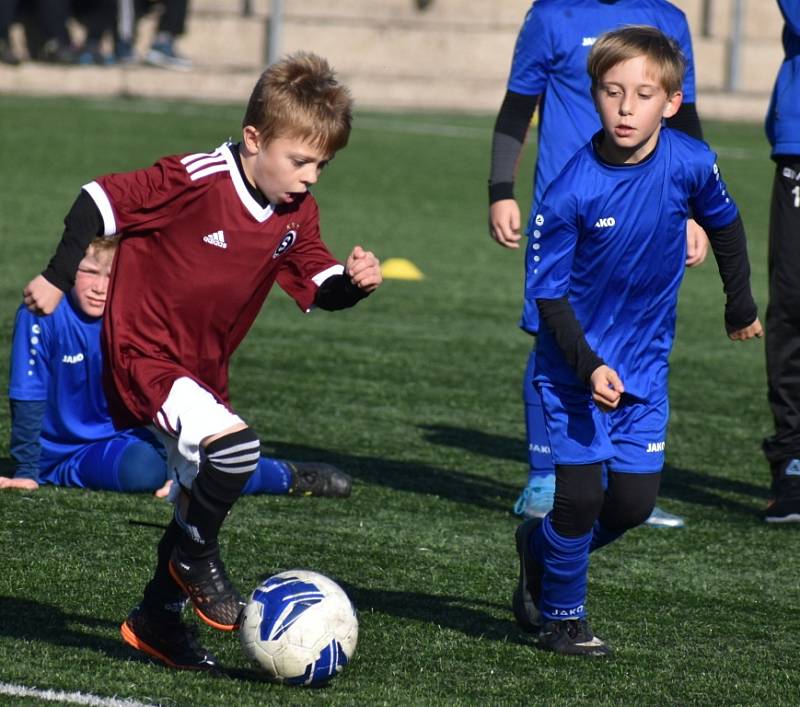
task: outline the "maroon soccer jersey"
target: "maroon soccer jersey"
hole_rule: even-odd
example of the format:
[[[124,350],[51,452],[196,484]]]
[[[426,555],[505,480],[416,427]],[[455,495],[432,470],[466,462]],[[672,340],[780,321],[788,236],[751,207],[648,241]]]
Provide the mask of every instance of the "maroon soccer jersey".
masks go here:
[[[290,205],[262,207],[248,191],[231,150],[236,147],[226,144],[212,152],[164,158],[148,169],[108,175],[84,186],[102,214],[106,236],[118,233],[124,235],[115,257],[103,326],[103,340],[111,410],[117,425],[148,424],[167,397],[174,380],[188,375],[228,405],[228,366],[232,354],[250,328],[275,280],[305,312],[312,306],[317,289],[326,278],[344,270],[320,239],[317,203],[309,193]]]

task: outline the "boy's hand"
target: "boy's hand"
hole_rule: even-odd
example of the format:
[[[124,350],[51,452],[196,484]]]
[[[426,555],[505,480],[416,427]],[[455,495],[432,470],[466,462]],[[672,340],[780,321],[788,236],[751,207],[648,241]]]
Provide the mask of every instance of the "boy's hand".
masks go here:
[[[51,283],[44,276],[40,275],[29,282],[23,291],[23,301],[29,311],[39,316],[51,314],[56,308],[61,300],[63,293],[60,289]]]
[[[709,240],[703,228],[693,219],[688,219],[687,224],[687,254],[685,264],[688,268],[695,267],[703,263],[706,258],[709,247]]]
[[[12,489],[30,491],[34,491],[38,489],[39,485],[35,480],[28,478],[16,478],[0,477],[0,489]]]
[[[370,251],[366,251],[360,246],[356,246],[347,259],[345,266],[345,273],[350,279],[353,284],[368,293],[373,292],[382,282],[382,277],[380,263],[376,256]]]
[[[490,205],[489,224],[489,235],[502,246],[513,249],[518,249],[521,236],[520,231],[521,219],[519,206],[514,199],[502,199]]]
[[[745,328],[734,330],[726,325],[726,330],[730,339],[734,341],[742,341],[754,338],[761,338],[763,335],[763,329],[758,317],[754,322]]]
[[[608,412],[618,407],[624,389],[624,385],[615,370],[606,365],[601,365],[592,372],[590,383],[592,391],[592,397],[594,401],[603,412]]]

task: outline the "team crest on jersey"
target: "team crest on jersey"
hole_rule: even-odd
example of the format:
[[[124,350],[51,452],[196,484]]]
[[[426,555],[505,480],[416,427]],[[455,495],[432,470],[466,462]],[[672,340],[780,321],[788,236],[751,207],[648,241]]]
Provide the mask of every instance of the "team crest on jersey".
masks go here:
[[[295,243],[298,234],[297,229],[299,228],[299,224],[289,223],[286,231],[278,246],[272,256],[273,259],[277,258],[289,249]]]

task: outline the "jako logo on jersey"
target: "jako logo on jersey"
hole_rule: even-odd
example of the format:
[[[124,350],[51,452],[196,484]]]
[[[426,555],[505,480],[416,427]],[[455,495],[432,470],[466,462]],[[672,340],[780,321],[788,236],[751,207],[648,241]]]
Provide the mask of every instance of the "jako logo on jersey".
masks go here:
[[[85,357],[83,353],[72,354],[74,355],[65,354],[62,359],[62,363],[75,364],[84,361]]]
[[[551,450],[549,446],[545,445],[533,444],[529,444],[529,451],[536,453],[547,454],[551,454]]]
[[[599,218],[595,224],[595,228],[606,228],[613,227],[616,222],[614,217],[609,217],[605,218]]]
[[[649,442],[645,453],[654,453],[663,452],[665,449],[665,444],[664,440],[659,442]]]
[[[272,257],[274,259],[278,257],[288,250],[294,243],[297,237],[297,233],[296,230],[289,230],[284,236],[275,251]]]
[[[597,37],[583,37],[582,40],[582,46],[586,47],[589,46],[593,46],[596,41]]]
[[[542,214],[537,214],[535,218],[535,224],[538,226],[542,226],[544,223],[544,218]]]
[[[203,239],[203,241],[212,245],[225,249],[229,246],[228,245],[225,240],[223,231],[220,230],[213,233],[206,235]]]

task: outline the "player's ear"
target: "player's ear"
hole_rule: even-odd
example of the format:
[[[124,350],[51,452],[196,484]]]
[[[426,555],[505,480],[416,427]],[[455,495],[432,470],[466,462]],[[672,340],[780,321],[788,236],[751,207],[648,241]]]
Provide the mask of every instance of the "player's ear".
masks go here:
[[[243,127],[242,133],[243,139],[242,143],[248,154],[254,155],[258,153],[260,147],[259,132],[253,125],[247,125]]]
[[[667,104],[664,110],[663,115],[664,118],[671,118],[677,113],[682,103],[683,97],[682,91],[676,91],[668,97]]]

